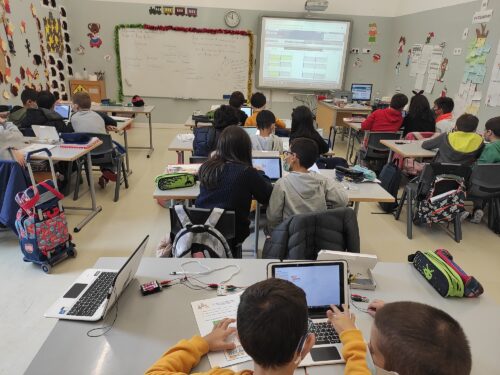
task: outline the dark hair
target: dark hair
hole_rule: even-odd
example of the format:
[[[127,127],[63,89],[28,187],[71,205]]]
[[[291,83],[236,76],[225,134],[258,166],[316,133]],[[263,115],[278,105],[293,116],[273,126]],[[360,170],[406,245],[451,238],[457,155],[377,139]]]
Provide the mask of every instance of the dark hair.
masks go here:
[[[226,162],[236,163],[252,167],[252,146],[250,138],[246,131],[238,126],[229,126],[223,130],[218,139],[214,156],[212,157],[201,166],[198,174],[201,185],[209,189],[216,188],[219,182],[219,178]]]
[[[427,122],[434,122],[434,113],[430,107],[430,104],[428,100],[423,94],[417,94],[411,98],[408,112],[408,116],[415,119],[420,119]]]
[[[229,104],[230,106],[235,108],[240,109],[241,107],[245,102],[245,98],[243,93],[239,91],[236,91],[232,93],[229,99]]]
[[[30,100],[34,102],[37,101],[38,94],[37,91],[31,88],[26,88],[22,91],[21,96],[21,100],[24,106],[26,104],[28,100]]]
[[[257,114],[256,119],[258,129],[267,129],[271,127],[276,121],[276,117],[275,116],[271,111],[267,110],[262,110]]]
[[[230,106],[226,105],[221,105],[214,113],[214,127],[220,130],[232,125],[238,125],[240,122],[236,109]]]
[[[241,296],[237,314],[237,327],[239,338],[244,349],[259,366],[266,368],[274,368],[282,366],[290,362],[293,358],[302,337],[306,334],[308,326],[307,317],[307,303],[304,291],[290,282],[282,279],[271,278],[257,283],[247,288]]]
[[[453,112],[454,106],[454,102],[452,98],[448,97],[438,97],[434,102],[434,104],[437,108],[442,110],[444,114]]]
[[[267,101],[265,96],[264,94],[260,92],[257,92],[252,95],[250,100],[251,104],[254,108],[261,108],[265,106]]]
[[[462,114],[456,121],[456,128],[458,131],[469,132],[475,132],[477,128],[479,123],[479,119],[475,116],[471,114]]]
[[[56,100],[55,96],[49,91],[42,91],[38,94],[37,103],[38,107],[48,109],[52,109],[53,105],[55,104]]]
[[[291,120],[292,118],[291,127],[291,134],[300,136],[309,135],[315,132],[314,125],[314,117],[312,111],[306,106],[298,106],[292,111]]]
[[[485,125],[485,129],[488,130],[492,131],[493,133],[496,137],[500,137],[500,115],[499,117],[495,117],[488,120]]]
[[[376,313],[374,322],[380,338],[377,343],[385,363],[384,370],[396,372],[400,375],[432,374],[437,375],[453,374],[460,375],[470,375],[472,361],[469,344],[464,332],[459,323],[443,311],[425,304],[413,302],[396,302],[387,304]]]
[[[396,94],[391,98],[390,107],[397,110],[402,110],[408,102],[408,97],[404,94],[399,93],[397,94]]]
[[[308,169],[315,163],[319,156],[319,151],[316,142],[308,138],[295,138],[291,143],[290,148],[290,152],[295,153],[299,161],[301,166]]]

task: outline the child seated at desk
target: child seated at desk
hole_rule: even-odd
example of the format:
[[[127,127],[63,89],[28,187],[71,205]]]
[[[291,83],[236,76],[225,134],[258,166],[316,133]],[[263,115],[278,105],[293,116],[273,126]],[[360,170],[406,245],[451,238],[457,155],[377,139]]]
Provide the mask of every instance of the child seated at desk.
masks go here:
[[[339,335],[343,345],[343,355],[346,361],[344,374],[361,375],[365,374],[424,375],[430,374],[439,375],[467,375],[471,373],[472,361],[470,348],[466,335],[458,322],[445,312],[431,306],[415,302],[397,302],[385,304],[383,301],[375,300],[368,305],[368,313],[374,317],[370,340],[368,346],[371,356],[365,352],[366,345],[362,335],[355,325],[355,317],[344,304],[344,313],[334,306],[327,312],[328,318]]]
[[[267,100],[264,94],[260,92],[255,92],[251,97],[250,102],[253,109],[253,114],[246,119],[244,126],[256,126],[257,122],[256,118],[259,112],[265,109]],[[277,128],[282,129],[283,133],[288,133],[285,122],[278,118],[276,118],[275,124]]]
[[[259,134],[251,135],[252,146],[253,150],[262,151],[279,151],[281,154],[283,151],[283,143],[280,137],[279,137],[274,134],[276,118],[272,112],[268,110],[263,110],[257,114],[257,127],[259,130]]]
[[[298,138],[291,142],[290,152],[286,152],[284,169],[289,171],[290,173],[277,181],[273,189],[267,210],[268,229],[269,233],[283,221],[293,215],[325,211],[329,207],[345,207],[348,202],[348,197],[344,188],[337,182],[318,173],[308,171],[318,158],[318,150],[314,141],[306,138]]]
[[[452,112],[454,108],[454,102],[452,98],[446,97],[439,97],[434,101],[434,105],[433,109],[435,113],[436,117],[436,131],[440,133],[447,133],[452,131],[455,125],[455,121],[453,118]]]
[[[243,126],[245,123],[248,117],[246,113],[242,110],[241,111],[241,107],[245,104],[246,100],[243,93],[239,91],[236,91],[231,94],[229,101],[229,106],[235,109],[236,110],[240,125]]]
[[[7,120],[8,113],[0,113],[0,160],[12,160],[12,156],[21,166],[25,166],[25,160],[24,153],[20,150],[19,150],[14,146],[23,147],[23,136],[15,124]]]
[[[244,375],[261,374],[292,375],[304,357],[309,353],[315,342],[315,336],[308,333],[308,317],[306,297],[304,291],[289,281],[275,278],[271,278],[254,284],[246,289],[241,296],[236,319],[238,337],[245,351],[254,361],[254,370],[247,369],[237,373],[228,368],[214,368],[205,373],[213,375]],[[235,349],[235,344],[225,340],[231,335],[236,333],[236,329],[229,326],[236,321],[232,319],[224,319],[216,325],[211,333],[203,337],[197,335],[188,340],[182,340],[163,354],[161,358],[146,371],[145,375],[189,374],[200,361],[202,356],[210,352]],[[357,340],[364,344],[350,349],[350,356],[363,356],[366,350],[361,333],[357,330],[358,334]]]
[[[85,92],[79,92],[74,94],[73,99],[73,114],[71,118],[71,123],[75,132],[82,133],[95,133],[106,134],[107,132],[116,130],[116,122],[107,115],[109,125],[107,125],[103,116],[98,113],[91,110],[91,99],[89,94]]]
[[[329,148],[327,143],[317,131],[314,127],[314,117],[312,111],[306,106],[298,106],[293,110],[292,115],[292,119],[290,138],[290,142],[297,138],[307,138],[313,140],[317,144],[318,148],[319,154],[324,154],[328,152]]]
[[[366,120],[364,120],[361,126],[361,130],[375,132],[398,132],[402,125],[403,121],[402,111],[408,102],[408,99],[406,95],[398,93],[391,98],[390,106],[388,108],[376,110],[369,115]]]

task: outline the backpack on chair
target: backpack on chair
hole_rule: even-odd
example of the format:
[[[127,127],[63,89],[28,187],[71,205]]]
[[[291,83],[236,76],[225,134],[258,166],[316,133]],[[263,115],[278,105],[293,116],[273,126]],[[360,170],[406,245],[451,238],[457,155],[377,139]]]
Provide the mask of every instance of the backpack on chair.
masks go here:
[[[396,198],[396,202],[380,202],[378,203],[382,210],[387,213],[391,213],[396,209],[398,205],[397,201],[397,197],[402,175],[400,170],[395,162],[385,164],[380,173],[379,178],[381,182],[380,185],[384,189],[390,194]]]
[[[232,254],[231,250],[225,238],[215,227],[225,210],[218,208],[214,208],[204,224],[192,224],[188,214],[183,205],[176,205],[175,210],[181,224],[182,228],[175,236],[172,248],[172,256],[176,258],[231,258]]]

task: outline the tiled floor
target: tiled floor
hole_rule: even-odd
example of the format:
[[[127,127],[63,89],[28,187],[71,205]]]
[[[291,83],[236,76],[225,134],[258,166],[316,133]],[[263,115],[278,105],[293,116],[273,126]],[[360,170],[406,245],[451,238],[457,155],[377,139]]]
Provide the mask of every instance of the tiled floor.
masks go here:
[[[114,204],[112,185],[105,190],[97,189],[98,202],[104,210],[80,232],[74,235],[74,241],[77,245],[78,257],[64,262],[55,267],[52,274],[47,275],[34,265],[23,263],[16,238],[10,232],[0,232],[0,299],[2,303],[0,310],[0,374],[22,374],[54,325],[56,320],[43,318],[43,313],[83,269],[91,267],[100,256],[127,256],[147,233],[151,236],[146,255],[154,257],[154,249],[159,240],[169,230],[169,222],[166,210],[158,205],[152,198],[154,177],[161,172],[166,164],[177,162],[175,153],[167,151],[167,146],[174,135],[185,131],[180,129],[156,129],[154,135],[155,150],[151,159],[147,159],[145,151],[130,151],[133,173],[130,177],[130,189],[122,190],[119,202]],[[488,295],[500,302],[500,281],[496,274],[500,260],[500,239],[484,225],[463,224],[463,241],[457,245],[450,236],[440,229],[415,228],[413,240],[408,240],[405,235],[406,225],[404,217],[399,223],[390,215],[371,214],[379,211],[377,204],[361,204],[359,218],[362,252],[377,254],[382,262],[406,262],[407,255],[417,250],[449,249],[466,271],[476,276],[483,284]],[[147,129],[138,128],[130,132],[130,145],[147,143]],[[82,218],[79,214],[68,215],[70,229]],[[338,141],[335,151],[341,156],[345,154],[344,145]],[[84,193],[76,205],[88,205],[88,194]],[[245,248],[251,249],[253,242],[252,236],[245,242]],[[66,206],[74,203],[65,201]]]

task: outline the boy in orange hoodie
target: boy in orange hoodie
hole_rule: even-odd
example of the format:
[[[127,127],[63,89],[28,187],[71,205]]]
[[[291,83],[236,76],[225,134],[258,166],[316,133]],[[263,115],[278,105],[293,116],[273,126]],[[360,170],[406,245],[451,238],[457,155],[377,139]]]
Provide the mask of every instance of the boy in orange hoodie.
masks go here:
[[[252,115],[246,119],[244,126],[257,127],[257,117],[258,113],[266,108],[267,99],[264,94],[260,92],[256,92],[251,96],[250,101],[253,111]],[[276,118],[275,127],[282,129],[286,129],[286,124],[280,118]]]

